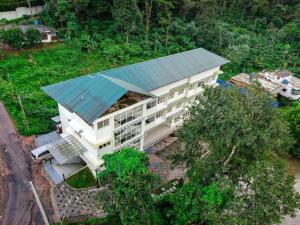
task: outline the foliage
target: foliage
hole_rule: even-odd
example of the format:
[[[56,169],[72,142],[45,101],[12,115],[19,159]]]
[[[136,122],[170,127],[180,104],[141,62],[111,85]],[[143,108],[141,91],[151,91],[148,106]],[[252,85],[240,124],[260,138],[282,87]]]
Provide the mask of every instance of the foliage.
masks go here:
[[[178,133],[180,141],[183,147],[178,151],[177,162],[184,161],[189,167],[189,181],[174,197],[174,207],[170,211],[175,215],[179,215],[172,223],[177,224],[232,224],[241,224],[245,225],[258,224],[269,225],[280,222],[284,215],[293,215],[300,206],[300,197],[294,188],[295,181],[293,176],[288,175],[286,163],[278,158],[287,154],[293,142],[289,135],[289,130],[278,109],[272,106],[272,98],[255,84],[254,86],[244,89],[239,89],[234,87],[227,89],[220,87],[216,88],[206,87],[203,95],[199,96],[197,104],[191,107],[190,116]],[[199,204],[203,199],[201,195],[201,190],[211,190],[213,196],[214,207],[207,207],[211,204]],[[217,185],[218,189],[211,189],[213,185]]]
[[[129,37],[129,36],[132,32],[136,31],[138,26],[141,19],[141,14],[137,4],[137,0],[113,0],[112,15],[115,20],[116,25],[125,33],[125,38],[126,36],[125,42],[128,43]]]
[[[118,216],[120,219],[122,224],[159,224],[160,219],[154,206],[154,202],[151,196],[151,193],[155,187],[159,184],[159,178],[149,172],[149,171],[146,167],[147,161],[147,157],[141,152],[132,148],[124,148],[118,152],[108,155],[104,155],[103,157],[106,169],[97,175],[99,179],[100,183],[107,186],[107,190],[101,191],[98,196],[99,204],[101,204],[106,212],[112,215]]]
[[[296,156],[299,157],[300,157],[300,103],[298,102],[294,102],[291,106],[287,106],[282,108],[282,112],[284,116],[289,123],[289,126],[294,137],[294,138],[296,141],[291,150],[291,153]]]
[[[27,30],[25,34],[25,42],[27,47],[32,47],[36,46],[41,43],[41,32],[40,34],[39,30],[32,28],[31,28]]]
[[[231,173],[239,167],[241,172],[252,162],[273,154],[281,155],[285,155],[291,145],[292,141],[289,135],[289,130],[277,109],[272,106],[273,98],[258,87],[254,86],[246,89],[233,88],[227,89],[220,87],[217,88],[207,87],[202,95],[198,99],[198,103],[190,109],[191,118],[184,125],[178,134],[180,139],[185,145],[185,150],[181,152],[181,158],[184,160],[188,159],[189,164],[192,165],[193,161],[199,159],[209,150],[218,164],[223,164],[223,166],[218,165],[218,170],[225,170],[230,172],[231,176],[240,174]],[[208,146],[202,143],[208,144]]]
[[[93,175],[89,169],[90,168],[86,168],[79,171],[79,172],[66,179],[65,182],[70,185],[70,186],[75,188],[78,189],[90,187],[94,187],[96,184],[96,183],[95,179]]]
[[[9,45],[10,47],[18,49],[22,48],[24,37],[24,35],[21,29],[19,28],[14,28],[12,29],[6,30],[1,33],[1,41],[4,43]]]

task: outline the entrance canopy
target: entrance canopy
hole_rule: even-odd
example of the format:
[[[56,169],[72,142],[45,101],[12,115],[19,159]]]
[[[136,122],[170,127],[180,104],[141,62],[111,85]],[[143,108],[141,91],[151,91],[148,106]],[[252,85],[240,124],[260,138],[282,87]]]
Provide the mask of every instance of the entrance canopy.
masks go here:
[[[78,161],[79,155],[87,151],[87,150],[76,138],[71,135],[66,137],[65,137],[58,140],[49,144],[49,151],[55,159],[59,164],[75,163]]]

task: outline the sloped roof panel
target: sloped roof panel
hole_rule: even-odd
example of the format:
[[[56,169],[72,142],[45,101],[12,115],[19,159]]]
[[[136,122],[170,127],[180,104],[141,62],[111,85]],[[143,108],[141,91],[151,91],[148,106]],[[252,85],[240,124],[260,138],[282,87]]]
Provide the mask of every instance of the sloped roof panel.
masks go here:
[[[144,62],[109,70],[102,73],[108,76],[123,80],[129,83],[131,83],[148,91],[150,91],[183,79],[191,76],[222,65],[228,63],[229,61],[221,57],[202,48],[201,48],[181,53],[151,60]]]
[[[119,86],[100,75],[95,75],[93,76],[85,76],[81,77],[71,80],[48,86],[42,88],[47,94],[56,100],[56,101],[70,110],[76,113],[86,121],[91,124],[103,113],[110,107],[127,92],[127,90]]]
[[[175,82],[228,63],[229,61],[221,57],[202,48],[192,50],[139,63],[84,76],[42,88],[44,91],[58,102],[70,110],[75,112],[90,124],[98,118],[129,90],[135,92],[154,97],[150,92],[151,91]]]

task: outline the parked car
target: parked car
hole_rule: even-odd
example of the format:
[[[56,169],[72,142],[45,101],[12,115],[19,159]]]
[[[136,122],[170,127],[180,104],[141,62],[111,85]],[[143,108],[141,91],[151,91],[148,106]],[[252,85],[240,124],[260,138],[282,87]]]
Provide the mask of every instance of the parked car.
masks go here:
[[[33,161],[37,163],[41,163],[46,161],[52,158],[53,158],[53,157],[50,152],[49,153],[48,147],[49,146],[45,145],[43,146],[42,146],[31,151],[31,156]]]

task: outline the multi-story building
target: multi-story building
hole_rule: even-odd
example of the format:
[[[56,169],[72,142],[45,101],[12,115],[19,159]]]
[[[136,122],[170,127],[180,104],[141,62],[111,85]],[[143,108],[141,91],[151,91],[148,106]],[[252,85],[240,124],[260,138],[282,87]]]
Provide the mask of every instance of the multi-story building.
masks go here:
[[[216,85],[216,79],[221,71],[220,66],[227,63],[227,60],[204,49],[197,49],[148,61],[80,77],[42,88],[47,94],[57,101],[63,131],[62,136],[75,138],[77,143],[83,146],[79,147],[85,151],[76,151],[92,170],[100,168],[103,163],[102,155],[116,151],[126,146],[132,146],[142,150],[147,148],[171,133],[180,125],[187,112],[187,108],[203,90],[203,85]]]

